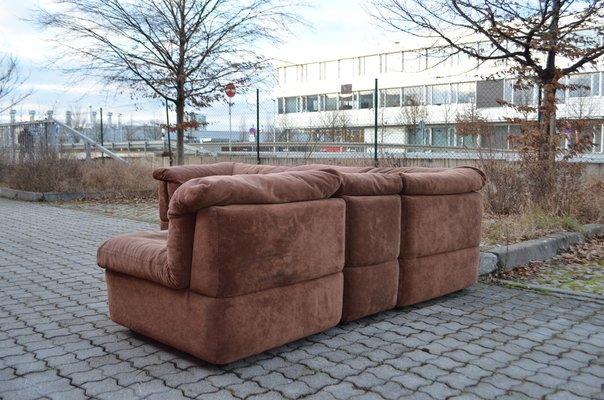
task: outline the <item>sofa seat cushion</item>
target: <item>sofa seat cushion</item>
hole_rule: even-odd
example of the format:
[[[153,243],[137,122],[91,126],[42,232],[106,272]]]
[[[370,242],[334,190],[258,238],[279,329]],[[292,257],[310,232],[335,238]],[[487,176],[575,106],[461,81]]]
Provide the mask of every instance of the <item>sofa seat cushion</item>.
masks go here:
[[[188,290],[172,290],[151,282],[107,270],[106,276],[110,314],[112,320],[137,332],[215,364],[225,364],[325,330],[336,325],[341,317],[343,278],[341,272],[318,279],[235,297],[218,299],[201,295]]]
[[[167,260],[167,231],[160,231],[156,232],[146,231],[118,235],[108,240],[99,247],[97,254],[97,262],[99,266],[110,270],[157,283],[167,287],[176,289],[188,287],[189,281],[189,274],[169,266]]]

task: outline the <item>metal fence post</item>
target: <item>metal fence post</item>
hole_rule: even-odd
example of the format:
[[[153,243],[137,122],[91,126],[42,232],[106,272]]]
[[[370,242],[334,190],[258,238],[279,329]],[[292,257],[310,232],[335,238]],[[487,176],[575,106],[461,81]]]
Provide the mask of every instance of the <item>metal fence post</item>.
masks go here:
[[[257,164],[261,164],[260,155],[260,126],[259,107],[259,89],[256,89],[256,158]]]
[[[12,153],[12,163],[15,164],[16,162],[16,144],[15,131],[16,115],[17,111],[11,108],[10,113],[10,126],[9,131],[11,143]]]
[[[379,165],[378,158],[378,101],[378,80],[376,77],[375,81],[374,104],[374,163],[376,167]]]

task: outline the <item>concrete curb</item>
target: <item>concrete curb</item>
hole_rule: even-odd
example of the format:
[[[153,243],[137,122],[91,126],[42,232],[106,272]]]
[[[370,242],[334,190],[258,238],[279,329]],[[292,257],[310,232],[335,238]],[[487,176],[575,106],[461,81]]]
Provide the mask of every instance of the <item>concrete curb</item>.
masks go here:
[[[518,266],[526,264],[532,261],[544,261],[556,255],[558,251],[567,249],[571,246],[585,241],[595,236],[604,235],[604,224],[589,224],[583,226],[579,232],[565,232],[545,236],[545,237],[511,245],[488,248],[481,252],[480,261],[479,275],[485,275],[491,273],[497,269],[510,270]]]
[[[32,192],[19,190],[8,188],[0,188],[0,197],[16,200],[35,202],[40,202],[45,201],[49,202],[60,201],[71,201],[86,198],[93,198],[102,196],[103,192],[89,192],[85,193],[75,192]]]

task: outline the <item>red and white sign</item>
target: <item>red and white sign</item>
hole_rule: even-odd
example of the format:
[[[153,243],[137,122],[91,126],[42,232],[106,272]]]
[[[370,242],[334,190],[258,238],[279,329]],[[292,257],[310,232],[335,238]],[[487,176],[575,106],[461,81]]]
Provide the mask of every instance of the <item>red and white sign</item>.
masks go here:
[[[234,97],[236,93],[236,88],[234,84],[232,83],[230,83],[226,85],[225,90],[226,95],[230,98]]]

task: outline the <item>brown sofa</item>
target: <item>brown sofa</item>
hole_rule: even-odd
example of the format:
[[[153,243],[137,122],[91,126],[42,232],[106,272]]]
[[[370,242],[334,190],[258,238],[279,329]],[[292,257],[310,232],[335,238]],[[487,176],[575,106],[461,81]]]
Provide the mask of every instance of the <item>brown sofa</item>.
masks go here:
[[[484,174],[472,168],[438,169],[414,168],[357,168],[314,165],[289,168],[233,163],[208,164],[156,169],[153,176],[160,181],[160,218],[167,231],[138,233],[120,236],[110,240],[99,249],[98,264],[106,268],[111,318],[120,324],[214,363],[230,362],[327,328],[341,321],[349,321],[384,310],[416,303],[468,287],[477,280],[482,201],[478,191],[484,184]],[[254,219],[253,215],[272,211],[278,205],[283,212],[269,221]],[[307,246],[291,248],[282,238],[289,235]],[[246,312],[268,316],[260,321],[252,321]],[[307,214],[296,214],[297,207],[312,208]],[[263,260],[267,253],[273,257],[267,266]],[[324,259],[336,260],[328,267],[323,265]],[[312,301],[303,295],[304,291],[311,293]],[[241,246],[246,239],[256,244]],[[324,207],[332,207],[326,216]],[[181,327],[175,335],[173,326]]]
[[[211,363],[224,364],[324,330],[337,324],[342,314],[345,225],[346,206],[344,199],[331,197],[341,188],[341,179],[337,174],[320,171],[309,171],[266,175],[218,176],[192,179],[186,182],[173,193],[169,206],[167,231],[133,233],[117,236],[104,243],[98,250],[97,263],[106,270],[110,316],[114,321],[135,331],[192,354]]]
[[[316,164],[291,167],[246,164],[233,162],[224,162],[213,164],[180,166],[156,169],[152,174],[159,183],[159,211],[162,230],[166,226],[167,205],[172,194],[184,181],[199,176],[253,174],[266,174],[288,171],[323,170],[327,169],[337,171],[343,176],[354,174],[401,175],[403,184],[400,194],[401,211],[395,212],[387,207],[382,209],[383,213],[392,217],[401,215],[399,250],[398,292],[396,305],[400,307],[417,303],[465,288],[476,282],[478,271],[480,236],[480,226],[482,218],[482,198],[479,192],[486,182],[486,177],[482,171],[471,167],[446,168],[404,167],[388,168],[332,166]],[[358,218],[364,214],[366,220],[357,224],[348,218],[348,226],[364,226],[366,230],[362,236],[369,242],[376,237],[375,243],[385,243],[383,230],[369,228],[367,221],[375,220],[379,209],[370,205],[371,202],[385,202],[369,196],[374,199],[347,199],[347,205],[357,204],[356,209],[365,211],[354,215]],[[357,265],[358,260],[351,254],[371,254],[372,245],[368,244],[364,247],[360,247],[361,240],[347,247],[347,266]],[[347,321],[366,315],[358,310],[354,313],[344,313],[343,320]],[[384,188],[373,187],[372,195],[385,195]],[[348,272],[348,282],[361,269]],[[381,306],[367,308],[380,311]],[[349,300],[346,304],[354,303],[348,295]],[[395,275],[389,274],[389,279],[393,279]]]

